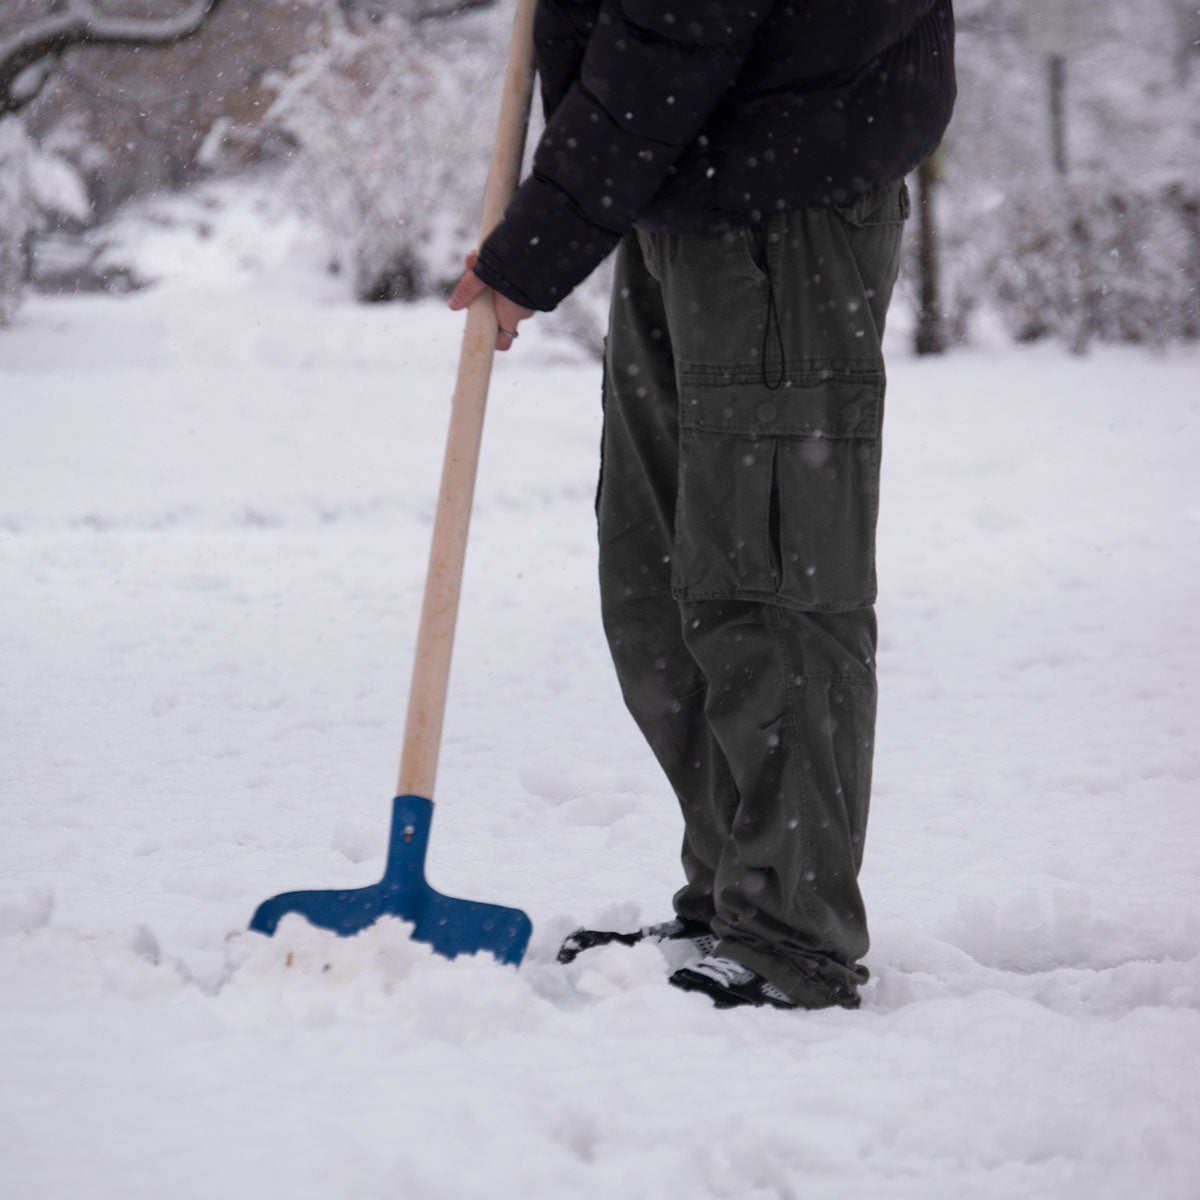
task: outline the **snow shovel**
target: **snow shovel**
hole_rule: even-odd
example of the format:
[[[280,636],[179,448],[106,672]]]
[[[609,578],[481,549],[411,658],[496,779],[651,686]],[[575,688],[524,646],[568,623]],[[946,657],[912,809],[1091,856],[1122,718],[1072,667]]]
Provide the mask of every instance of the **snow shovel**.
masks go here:
[[[387,915],[413,923],[413,937],[447,958],[487,950],[503,963],[520,963],[533,928],[527,915],[518,909],[449,897],[436,892],[424,879],[424,864],[433,810],[432,796],[442,730],[453,641],[485,406],[498,327],[488,292],[470,305],[458,370],[416,651],[398,788],[384,873],[379,883],[358,889],[288,892],[267,900],[256,910],[249,928],[271,936],[284,916],[295,912],[315,925],[347,937]],[[486,190],[480,242],[498,222],[519,179],[533,83],[532,40],[533,0],[518,0],[498,129]]]

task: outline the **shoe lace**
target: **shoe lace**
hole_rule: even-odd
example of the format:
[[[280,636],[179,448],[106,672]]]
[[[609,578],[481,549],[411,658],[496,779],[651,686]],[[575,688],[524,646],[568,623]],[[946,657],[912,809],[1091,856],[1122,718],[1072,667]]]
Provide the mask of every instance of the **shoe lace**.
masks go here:
[[[720,956],[709,955],[703,958],[690,969],[711,979],[723,987],[727,987],[748,983],[754,976],[754,972],[732,959]]]
[[[753,971],[732,959],[710,955],[694,965],[691,969],[713,980],[723,987],[742,987],[757,980],[759,990],[762,996],[779,1007],[790,1008],[796,1007],[795,1003],[780,989]]]

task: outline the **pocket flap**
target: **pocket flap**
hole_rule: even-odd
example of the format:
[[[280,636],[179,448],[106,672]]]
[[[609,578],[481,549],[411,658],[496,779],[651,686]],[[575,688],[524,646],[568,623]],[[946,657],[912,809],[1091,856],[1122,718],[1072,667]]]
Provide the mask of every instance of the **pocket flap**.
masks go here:
[[[874,438],[879,435],[884,381],[881,372],[857,372],[817,369],[789,373],[789,377],[777,388],[766,387],[758,371],[732,372],[709,368],[682,372],[680,383],[680,426],[711,432],[727,432],[759,437]]]

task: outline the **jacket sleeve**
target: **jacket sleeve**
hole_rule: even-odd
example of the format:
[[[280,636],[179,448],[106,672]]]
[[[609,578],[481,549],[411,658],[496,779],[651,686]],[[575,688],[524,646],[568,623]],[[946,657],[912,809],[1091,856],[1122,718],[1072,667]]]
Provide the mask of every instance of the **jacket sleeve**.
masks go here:
[[[603,0],[576,78],[554,110],[535,152],[532,173],[520,187],[499,226],[484,243],[475,270],[484,282],[520,304],[549,312],[598,265],[634,223],[734,83],[750,51],[754,32],[767,16],[775,0]]]
[[[578,78],[584,54],[595,26],[602,0],[540,0],[535,10],[534,33],[535,51],[545,117],[548,121],[560,105],[573,81]]]

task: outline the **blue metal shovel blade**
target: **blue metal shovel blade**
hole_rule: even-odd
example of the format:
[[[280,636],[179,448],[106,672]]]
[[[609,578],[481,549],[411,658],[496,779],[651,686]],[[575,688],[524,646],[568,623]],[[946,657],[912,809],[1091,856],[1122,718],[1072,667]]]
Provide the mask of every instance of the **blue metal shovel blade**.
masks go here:
[[[393,818],[385,873],[378,883],[358,889],[289,892],[272,897],[258,906],[249,929],[272,936],[283,916],[297,913],[314,925],[346,937],[355,934],[384,916],[395,916],[414,925],[413,939],[429,944],[436,953],[448,958],[487,950],[503,963],[520,964],[533,929],[529,917],[518,909],[448,897],[428,886],[423,873],[433,810],[432,801],[415,795],[402,795],[393,800]]]

